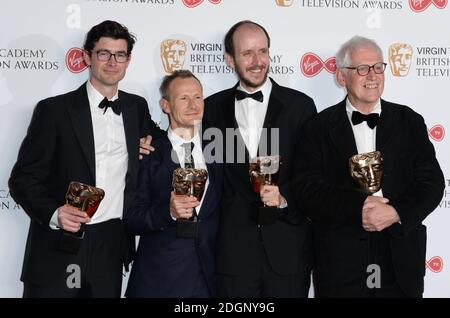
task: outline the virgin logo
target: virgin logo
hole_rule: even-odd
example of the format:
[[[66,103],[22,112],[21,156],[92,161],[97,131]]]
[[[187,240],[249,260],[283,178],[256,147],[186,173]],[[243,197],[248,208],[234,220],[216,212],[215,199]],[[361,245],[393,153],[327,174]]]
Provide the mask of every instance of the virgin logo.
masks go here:
[[[411,9],[415,12],[421,12],[427,9],[432,3],[439,9],[443,9],[447,6],[448,0],[409,0],[409,5]]]
[[[308,52],[303,55],[300,62],[300,69],[304,76],[308,77],[312,77],[318,74],[324,68],[330,73],[336,73],[336,64],[335,57],[329,57],[324,63],[321,58],[314,53]]]
[[[428,261],[426,261],[426,267],[432,271],[436,273],[440,273],[443,268],[443,259],[439,256],[434,256]]]
[[[74,48],[69,49],[67,53],[65,58],[66,66],[72,73],[79,73],[83,71],[87,68],[87,66],[83,58],[83,50],[79,48],[76,47],[72,47]]]
[[[189,8],[193,8],[201,4],[205,0],[182,0],[183,4],[187,7]],[[220,0],[208,0],[210,3],[214,4],[218,4],[222,1]]]
[[[428,130],[430,137],[436,141],[442,141],[444,138],[445,134],[445,130],[443,126],[439,124],[437,124]]]

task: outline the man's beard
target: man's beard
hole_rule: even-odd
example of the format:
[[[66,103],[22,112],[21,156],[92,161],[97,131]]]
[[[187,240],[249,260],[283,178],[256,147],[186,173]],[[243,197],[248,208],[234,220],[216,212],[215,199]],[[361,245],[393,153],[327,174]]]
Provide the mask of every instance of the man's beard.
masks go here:
[[[255,83],[250,81],[244,77],[244,74],[239,66],[236,65],[236,66],[235,70],[237,74],[239,79],[245,86],[253,88],[257,88],[261,86],[267,79],[269,68],[267,67],[266,71],[263,78],[260,83]]]

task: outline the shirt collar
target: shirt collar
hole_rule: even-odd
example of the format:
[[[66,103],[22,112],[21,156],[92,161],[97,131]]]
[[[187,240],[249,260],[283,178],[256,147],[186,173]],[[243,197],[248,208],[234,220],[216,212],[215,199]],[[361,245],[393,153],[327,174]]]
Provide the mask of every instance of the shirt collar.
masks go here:
[[[91,80],[88,80],[86,86],[88,98],[91,110],[91,111],[95,110],[99,110],[103,113],[103,109],[97,108],[100,103],[105,97],[94,87],[90,81]],[[115,101],[118,97],[118,91],[117,91],[111,100],[111,101]]]
[[[182,144],[186,143],[193,142],[195,146],[197,149],[201,149],[200,136],[199,131],[201,130],[201,126],[200,124],[198,128],[196,127],[194,135],[192,139],[188,140],[184,139],[175,133],[173,129],[169,126],[168,131],[168,137],[170,141],[174,148],[175,149],[182,146]]]
[[[267,78],[263,85],[262,85],[256,89],[255,90],[254,92],[250,92],[244,88],[240,81],[237,89],[238,89],[250,94],[255,92],[259,90],[261,91],[264,97],[264,101],[268,101],[271,91],[273,85],[272,84],[271,80],[268,78]]]
[[[346,100],[346,110],[349,115],[351,115],[353,111],[361,112],[353,106],[348,98]],[[379,98],[375,106],[371,112],[369,113],[374,113],[381,114],[381,103]]]

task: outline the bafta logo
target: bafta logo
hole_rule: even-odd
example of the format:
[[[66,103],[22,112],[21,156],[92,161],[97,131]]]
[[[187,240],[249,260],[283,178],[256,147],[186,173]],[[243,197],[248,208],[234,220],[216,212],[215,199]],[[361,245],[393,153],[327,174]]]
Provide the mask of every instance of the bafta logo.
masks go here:
[[[104,190],[88,185],[78,182],[70,182],[65,198],[68,205],[75,207],[87,213],[90,218],[92,218],[97,209],[105,194]]]
[[[374,151],[372,152],[359,154],[352,156],[349,160],[349,165],[350,173],[352,177],[363,191],[367,193],[372,194],[378,192],[381,187],[381,183],[383,174],[383,169],[382,165],[383,159],[380,151]]]
[[[276,0],[276,4],[279,6],[288,7],[292,5],[293,1],[294,0]]]
[[[208,172],[204,169],[184,168],[177,168],[173,173],[172,184],[175,194],[180,195],[195,196],[200,203],[202,198],[208,176]],[[194,208],[192,217],[188,219],[177,219],[177,238],[195,238],[197,234],[197,213]]]
[[[179,70],[183,68],[187,47],[186,43],[181,40],[172,39],[168,39],[161,42],[160,49],[160,54],[163,66],[166,73],[170,74],[174,72],[175,70]]]
[[[389,62],[392,74],[398,77],[402,77],[406,76],[409,72],[413,54],[413,49],[410,44],[402,43],[393,43],[389,48]]]

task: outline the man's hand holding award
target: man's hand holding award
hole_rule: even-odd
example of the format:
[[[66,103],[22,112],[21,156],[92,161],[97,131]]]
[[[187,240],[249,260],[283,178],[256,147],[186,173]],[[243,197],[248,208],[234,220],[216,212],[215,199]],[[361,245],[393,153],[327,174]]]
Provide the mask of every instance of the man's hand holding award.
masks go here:
[[[172,185],[176,196],[182,196],[195,197],[199,203],[200,202],[204,192],[206,183],[208,177],[208,173],[205,169],[183,168],[177,168],[173,173]],[[197,235],[197,228],[198,216],[195,207],[192,210],[192,216],[188,218],[181,217],[177,218],[177,238],[195,238]]]
[[[273,156],[262,156],[254,158],[250,161],[249,170],[250,179],[254,192],[259,193],[261,192],[261,188],[265,185],[277,185],[278,176],[281,163],[281,158],[278,154]],[[254,217],[258,225],[271,224],[277,221],[279,214],[277,206],[268,206],[259,200],[254,208]]]
[[[105,194],[104,190],[79,182],[72,181],[69,186],[65,196],[66,201],[66,205],[70,206],[86,213],[89,218],[92,218],[99,206]],[[77,254],[84,236],[84,231],[81,229],[75,233],[65,230],[61,230],[62,234],[60,242],[59,248],[73,254]]]

